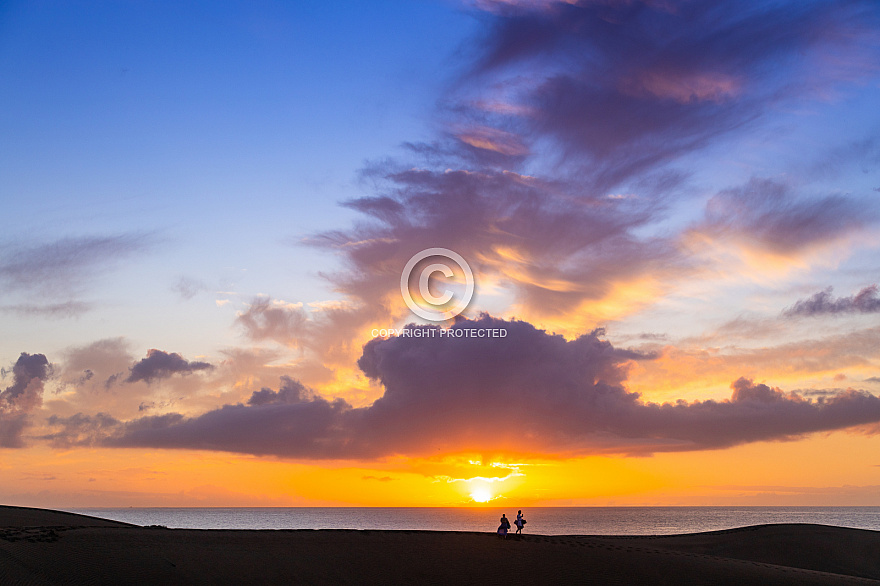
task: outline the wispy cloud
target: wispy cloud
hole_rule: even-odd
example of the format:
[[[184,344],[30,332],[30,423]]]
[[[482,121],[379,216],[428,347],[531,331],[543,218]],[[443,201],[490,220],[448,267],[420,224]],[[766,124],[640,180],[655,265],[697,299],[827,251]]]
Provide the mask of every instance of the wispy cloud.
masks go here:
[[[7,244],[0,247],[0,288],[9,291],[25,291],[50,296],[67,296],[79,294],[96,275],[109,269],[124,258],[147,250],[154,244],[155,238],[148,234],[124,234],[113,236],[101,236],[65,238],[49,243],[28,246]]]
[[[87,312],[93,308],[93,304],[80,301],[68,301],[63,303],[37,304],[21,304],[9,305],[0,307],[0,311],[26,316],[63,317],[75,317]]]
[[[256,341],[271,340],[287,345],[296,346],[301,345],[305,337],[308,319],[302,304],[289,304],[265,298],[258,298],[253,300],[249,307],[238,315],[236,319],[237,324],[242,327],[246,335],[251,339]]]
[[[721,191],[708,201],[705,221],[695,229],[711,240],[727,239],[740,246],[757,249],[784,256],[792,256],[818,245],[823,245],[850,234],[876,219],[871,208],[858,198],[829,195],[822,197],[807,197],[799,195],[791,186],[772,180],[752,178],[745,185]]]
[[[189,277],[182,276],[172,285],[171,290],[178,294],[182,298],[187,300],[191,299],[201,292],[210,290],[203,281]]]
[[[97,304],[80,299],[95,287],[97,279],[115,268],[122,262],[151,249],[156,243],[155,235],[142,233],[131,233],[111,236],[68,237],[42,244],[0,243],[0,292],[5,293],[7,304],[0,306],[0,311],[24,317],[39,317],[53,319],[76,317],[93,310]],[[14,298],[19,303],[7,303]]]

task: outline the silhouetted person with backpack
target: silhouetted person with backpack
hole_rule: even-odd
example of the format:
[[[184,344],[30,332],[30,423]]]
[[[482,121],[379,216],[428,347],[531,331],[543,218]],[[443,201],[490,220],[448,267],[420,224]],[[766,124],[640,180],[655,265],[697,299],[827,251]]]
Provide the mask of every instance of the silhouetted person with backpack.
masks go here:
[[[516,534],[522,535],[523,526],[526,524],[526,520],[523,517],[521,509],[519,510],[514,524],[517,526]]]

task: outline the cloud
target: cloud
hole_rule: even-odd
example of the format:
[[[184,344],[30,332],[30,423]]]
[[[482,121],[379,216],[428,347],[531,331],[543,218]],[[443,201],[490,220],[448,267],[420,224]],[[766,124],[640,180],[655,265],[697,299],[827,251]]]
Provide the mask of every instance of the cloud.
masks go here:
[[[651,223],[659,205],[653,198],[614,199],[591,193],[576,183],[546,180],[504,171],[484,171],[415,169],[383,165],[369,171],[384,195],[356,199],[346,204],[370,218],[349,231],[328,232],[312,239],[311,243],[340,254],[346,265],[346,271],[329,276],[337,289],[351,299],[350,308],[330,317],[346,318],[356,327],[384,319],[401,319],[406,311],[399,293],[400,274],[410,257],[421,250],[441,246],[461,254],[474,270],[478,286],[477,295],[492,282],[513,296],[513,312],[525,318],[559,320],[564,315],[577,320],[580,327],[599,316],[599,303],[603,319],[627,312],[651,300],[658,282],[687,273],[687,263],[678,257],[672,241],[666,237],[636,236],[636,231]],[[331,326],[320,329],[340,331],[338,320],[330,320]],[[639,290],[627,298],[627,287]],[[569,315],[579,309],[577,318]]]
[[[791,307],[782,312],[783,317],[812,317],[822,315],[853,314],[859,313],[863,314],[876,313],[880,312],[880,297],[878,297],[878,286],[875,284],[862,289],[857,293],[849,297],[840,297],[835,300],[832,296],[832,286],[816,293],[808,298],[799,300]]]
[[[568,0],[468,0],[466,4],[485,11],[503,14],[514,9],[545,10],[560,2],[565,2]]]
[[[78,379],[81,373],[88,370],[96,373],[98,379],[123,370],[135,360],[130,351],[130,344],[122,337],[104,339],[81,346],[68,348],[64,352],[63,368],[61,374],[62,381],[72,381]]]
[[[722,335],[715,339],[699,339],[685,343],[681,346],[669,345],[664,347],[657,360],[644,364],[632,382],[647,394],[662,388],[665,397],[672,393],[681,393],[690,387],[691,392],[702,392],[707,388],[719,385],[743,375],[755,378],[771,372],[777,377],[788,379],[798,384],[806,378],[821,378],[845,370],[873,370],[876,359],[876,349],[880,343],[880,328],[874,327],[829,334],[826,330],[810,332],[817,337],[790,340],[784,335],[780,344],[749,344],[745,347],[731,344],[729,335]]]
[[[105,390],[109,390],[121,380],[125,373],[123,372],[119,372],[111,375],[105,380],[104,385]]]
[[[63,303],[41,304],[34,304],[28,303],[4,306],[0,307],[0,311],[16,314],[22,316],[64,317],[75,317],[87,312],[93,308],[93,304],[77,301],[68,301]]]
[[[523,157],[529,153],[528,149],[515,134],[498,129],[482,126],[477,126],[463,130],[457,134],[457,139],[466,145],[483,152],[473,153],[477,157],[482,154],[484,158],[489,153],[496,153],[505,157],[497,160],[501,162],[510,162],[511,157]],[[492,160],[488,158],[487,162]]]
[[[836,396],[847,391],[847,389],[833,388],[831,389],[801,389],[797,391],[798,394],[805,397],[823,397]]]
[[[78,412],[89,414],[101,412],[122,420],[148,414],[159,414],[178,409],[187,413],[200,413],[224,404],[245,400],[253,389],[276,384],[280,374],[294,375],[311,385],[328,378],[319,365],[304,361],[295,362],[283,361],[284,366],[272,364],[283,358],[283,350],[239,349],[221,350],[219,358],[192,360],[166,351],[158,355],[136,358],[130,353],[131,345],[125,338],[110,338],[66,349],[55,365],[54,392],[47,396],[42,410],[48,416],[68,417]],[[144,377],[141,382],[126,383],[133,369],[135,378]],[[149,377],[151,384],[143,384]]]
[[[78,445],[91,445],[100,441],[120,424],[120,421],[106,413],[99,413],[93,416],[78,413],[68,417],[53,415],[47,418],[48,425],[56,429],[53,433],[40,436],[41,439],[48,440],[54,447],[65,448]]]
[[[76,410],[89,412],[102,411],[116,414],[129,413],[142,400],[141,395],[150,389],[137,387],[118,392],[111,388],[116,381],[122,382],[129,368],[137,360],[131,353],[130,343],[121,337],[104,339],[86,344],[65,349],[56,364],[56,390],[52,397],[47,400],[44,407],[49,413],[68,416]]]
[[[511,104],[507,111],[525,111],[525,116],[493,116],[498,123],[517,129],[532,138],[553,138],[566,155],[588,163],[588,181],[602,190],[688,154],[733,131],[745,129],[783,101],[821,92],[834,83],[877,72],[870,56],[877,52],[870,39],[878,19],[876,4],[869,2],[788,2],[742,6],[716,0],[693,2],[541,2],[537,11],[532,3],[512,3],[494,12],[468,85],[484,80],[499,98],[494,100],[481,96],[481,101]],[[828,56],[838,56],[848,67],[832,66]]]
[[[266,298],[256,298],[246,310],[237,316],[236,323],[241,326],[248,337],[255,341],[272,340],[286,345],[299,346],[306,332],[308,318],[301,304],[288,304]]]
[[[670,227],[669,214],[695,195],[688,178],[698,169],[691,155],[770,121],[764,114],[798,106],[843,83],[877,74],[878,49],[871,41],[879,23],[877,5],[869,1],[754,4],[745,8],[717,0],[689,2],[491,2],[485,35],[469,45],[471,63],[441,102],[442,131],[434,141],[408,145],[407,160],[378,162],[364,170],[363,181],[375,192],[345,204],[365,217],[351,229],[322,233],[306,241],[339,255],[346,268],[327,277],[349,305],[320,319],[298,310],[280,310],[263,300],[238,320],[250,337],[308,347],[336,365],[354,359],[367,328],[403,319],[406,311],[396,289],[401,269],[412,255],[427,248],[442,246],[463,255],[475,271],[479,288],[472,309],[500,311],[486,302],[479,289],[499,291],[510,314],[571,334],[639,311],[694,274],[717,269],[717,259],[703,253],[705,238],[732,241],[739,246],[789,256],[839,241],[876,219],[861,201],[832,193],[818,194],[781,182],[758,178],[715,194],[703,219],[688,229]],[[831,54],[852,65],[845,73],[825,62]]]
[[[53,372],[46,357],[42,354],[32,354],[22,353],[12,368],[13,378],[13,384],[0,393],[0,447],[11,448],[23,447],[22,433],[29,424],[29,414],[42,404],[43,384]]]
[[[205,283],[199,280],[181,275],[171,288],[172,291],[178,294],[182,299],[189,300],[196,296],[198,293],[210,290]]]
[[[113,236],[71,237],[44,244],[28,246],[0,245],[0,290],[29,292],[47,296],[68,296],[78,294],[94,276],[126,257],[147,250],[153,243],[153,237],[145,234],[124,234]]]
[[[876,218],[876,214],[857,198],[835,195],[813,198],[799,195],[789,185],[768,179],[751,178],[745,185],[721,191],[707,202],[705,221],[694,230],[713,240],[728,238],[738,242],[746,248],[758,248],[777,255],[790,256],[815,246],[831,242],[850,234]]]
[[[172,400],[160,401],[148,401],[141,402],[138,408],[138,412],[143,412],[152,410],[157,409],[165,409],[170,407],[174,405],[177,401],[173,399]],[[182,399],[185,397],[181,397],[178,399]]]
[[[380,482],[389,482],[395,479],[389,476],[377,477],[372,475],[368,475],[366,476],[362,476],[362,480],[374,480]]]
[[[255,391],[248,400],[247,404],[253,406],[289,404],[295,404],[307,400],[314,400],[314,396],[301,383],[283,375],[281,388],[277,392],[265,387],[259,391]]]
[[[730,399],[656,404],[625,388],[629,366],[637,361],[653,360],[655,356],[613,347],[598,330],[570,341],[520,321],[506,321],[484,315],[477,320],[460,320],[452,329],[500,328],[508,332],[505,338],[463,338],[442,336],[436,326],[408,326],[421,335],[374,340],[365,345],[358,364],[365,374],[382,385],[385,393],[370,406],[355,408],[342,399],[327,399],[286,377],[278,391],[265,388],[254,392],[246,403],[227,405],[190,418],[177,414],[141,418],[115,425],[102,442],[109,446],[203,449],[307,459],[381,458],[398,454],[425,455],[466,450],[488,453],[567,455],[594,453],[649,454],[653,452],[716,449],[749,442],[790,439],[814,432],[841,429],[880,421],[880,399],[866,392],[849,390],[813,400],[744,378],[734,381]]]
[[[124,382],[131,383],[141,381],[149,383],[159,379],[167,378],[175,374],[189,374],[197,371],[215,368],[210,364],[205,362],[187,361],[178,353],[168,353],[155,349],[149,349],[147,357],[141,360],[130,368],[130,373]]]

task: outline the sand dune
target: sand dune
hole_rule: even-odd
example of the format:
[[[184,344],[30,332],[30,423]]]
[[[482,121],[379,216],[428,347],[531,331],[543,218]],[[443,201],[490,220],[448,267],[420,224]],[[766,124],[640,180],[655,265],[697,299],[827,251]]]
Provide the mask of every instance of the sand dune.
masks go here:
[[[0,506],[0,584],[378,584],[496,584],[516,582],[527,584],[571,583],[600,584],[798,584],[880,584],[880,533],[814,525],[772,525],[709,533],[662,537],[531,536],[503,541],[491,533],[409,531],[333,530],[248,531],[234,530],[175,530],[139,527],[66,513]]]

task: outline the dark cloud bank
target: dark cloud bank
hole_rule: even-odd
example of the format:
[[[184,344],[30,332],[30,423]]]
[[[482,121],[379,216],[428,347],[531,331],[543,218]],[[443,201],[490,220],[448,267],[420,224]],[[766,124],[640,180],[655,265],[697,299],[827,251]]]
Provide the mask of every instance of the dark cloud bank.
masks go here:
[[[365,345],[358,364],[366,375],[384,385],[385,394],[369,407],[355,408],[342,399],[327,400],[285,376],[278,391],[266,388],[254,392],[246,404],[230,405],[190,418],[175,413],[121,422],[107,415],[52,418],[58,431],[48,438],[59,444],[101,444],[109,446],[215,450],[306,459],[377,458],[396,454],[425,455],[465,450],[546,455],[598,453],[648,454],[659,451],[706,450],[757,441],[790,439],[813,432],[846,428],[880,421],[880,399],[866,392],[849,390],[830,397],[809,399],[742,378],[733,383],[729,400],[651,404],[623,387],[631,361],[650,360],[653,356],[613,347],[598,330],[570,342],[525,323],[483,316],[476,320],[462,320],[452,328],[505,328],[507,338],[400,337],[374,340]],[[409,326],[415,330],[430,331],[435,326]]]

